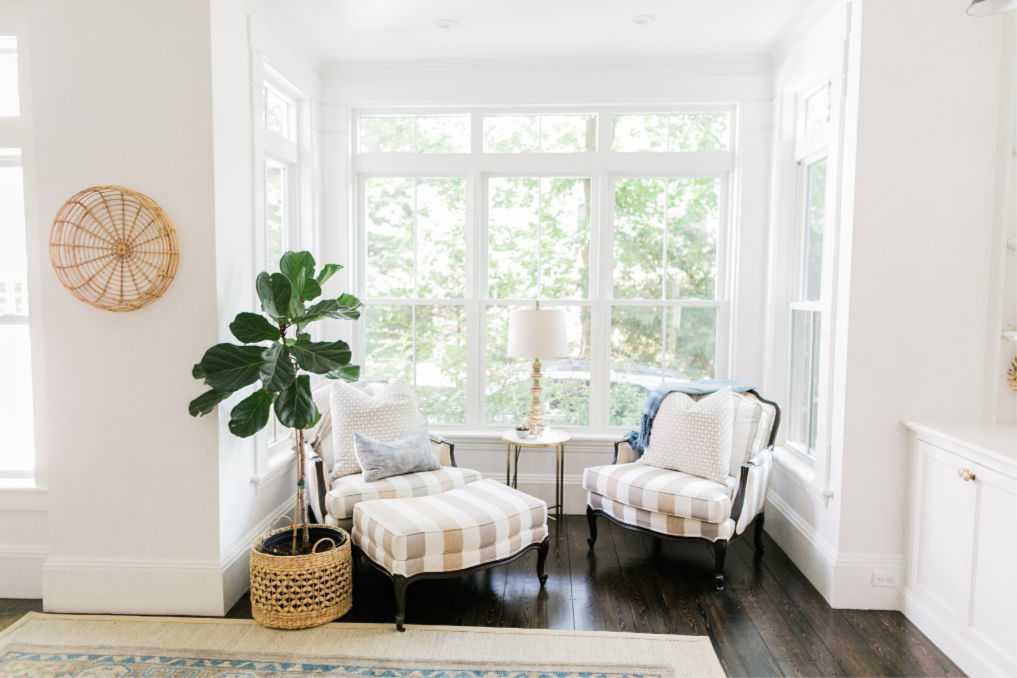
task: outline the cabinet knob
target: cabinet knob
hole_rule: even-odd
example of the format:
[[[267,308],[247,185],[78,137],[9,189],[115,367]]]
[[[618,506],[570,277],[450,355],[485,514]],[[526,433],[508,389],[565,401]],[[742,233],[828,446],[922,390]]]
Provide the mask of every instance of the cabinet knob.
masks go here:
[[[960,468],[958,471],[958,476],[965,482],[969,481],[973,481],[976,479],[976,475],[968,469],[964,468]]]

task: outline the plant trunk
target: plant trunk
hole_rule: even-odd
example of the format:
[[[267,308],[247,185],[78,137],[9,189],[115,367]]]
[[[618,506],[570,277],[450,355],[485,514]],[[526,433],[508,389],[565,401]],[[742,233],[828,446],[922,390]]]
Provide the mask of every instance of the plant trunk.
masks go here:
[[[305,484],[304,479],[303,453],[304,449],[304,429],[295,429],[295,449],[297,465],[297,483],[296,502],[293,523],[293,531],[291,551],[295,556],[297,552],[297,538],[298,530],[302,528],[302,543],[307,545],[309,541],[309,531],[305,515],[306,507],[304,488]]]

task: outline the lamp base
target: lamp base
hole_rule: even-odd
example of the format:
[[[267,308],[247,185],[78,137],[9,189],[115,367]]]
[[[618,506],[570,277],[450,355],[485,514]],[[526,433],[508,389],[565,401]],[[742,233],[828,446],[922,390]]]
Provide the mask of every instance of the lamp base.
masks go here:
[[[528,429],[531,436],[536,437],[545,430],[545,426],[542,405],[540,399],[542,388],[540,384],[541,378],[541,363],[539,358],[533,360],[531,378],[532,376],[532,385],[531,390],[532,398],[528,422]]]

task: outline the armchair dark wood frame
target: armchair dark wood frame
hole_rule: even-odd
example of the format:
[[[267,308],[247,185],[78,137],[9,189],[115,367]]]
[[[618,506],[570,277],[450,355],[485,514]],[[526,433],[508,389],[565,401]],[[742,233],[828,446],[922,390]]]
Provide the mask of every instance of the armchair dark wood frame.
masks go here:
[[[326,483],[323,465],[323,460],[319,454],[315,454],[309,458],[314,465],[314,470],[317,488],[317,497],[313,498],[317,501],[321,516],[324,518],[327,514],[325,502],[326,490]],[[451,442],[445,439],[441,438],[430,437],[431,442],[435,444],[447,446],[449,450],[449,459],[451,467],[457,467],[454,450],[455,445]]]
[[[590,532],[588,543],[591,551],[597,539],[596,517],[600,516],[626,529],[651,535],[659,539],[697,541],[712,545],[715,558],[715,569],[714,578],[716,590],[724,590],[724,565],[729,542],[739,537],[737,533],[733,535],[730,540],[712,540],[701,537],[692,537],[664,534],[651,529],[626,523],[603,511],[587,505],[586,514]],[[755,464],[749,460],[741,466],[739,487],[733,502],[730,518],[737,524],[743,509],[748,473]],[[761,402],[772,406],[776,410],[766,449],[772,450],[781,418],[781,411],[778,404],[764,398],[755,390],[751,389],[744,392],[752,395]],[[754,521],[754,547],[760,555],[764,550],[762,536],[765,514],[761,511]],[[620,444],[628,440],[624,439],[614,442],[614,456],[612,464],[617,463]]]

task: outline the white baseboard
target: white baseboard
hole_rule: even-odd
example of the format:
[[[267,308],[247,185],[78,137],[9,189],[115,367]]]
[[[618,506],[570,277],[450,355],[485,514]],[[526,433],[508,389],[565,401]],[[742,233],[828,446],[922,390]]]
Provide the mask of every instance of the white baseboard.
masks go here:
[[[97,613],[224,616],[222,589],[223,579],[219,561],[173,560],[143,561],[139,560],[49,557],[43,567],[43,598],[45,612],[78,613]]]
[[[973,647],[955,630],[948,627],[912,592],[905,587],[902,594],[902,610],[906,617],[969,676],[1014,676],[1013,667],[1007,670],[991,661],[985,653]]]
[[[767,494],[766,507],[765,530],[797,566],[828,602],[832,599],[836,556],[836,549],[820,535],[815,532],[814,528],[777,494],[772,491]]]
[[[554,502],[554,495],[555,477],[553,473],[520,473],[518,477],[518,489],[526,493],[544,500],[551,506]],[[564,513],[578,515],[585,514],[586,506],[586,492],[581,486],[581,474],[566,474],[563,479],[564,505]],[[505,479],[504,471],[500,473],[487,472],[483,476],[503,483]]]
[[[251,543],[268,529],[271,522],[292,508],[294,499],[290,497],[273,509],[247,533],[242,538],[222,560],[222,582],[223,606],[224,612],[228,612],[232,607],[250,588],[249,566],[250,560],[249,548]]]
[[[870,609],[901,610],[900,587],[905,571],[903,555],[895,554],[865,553],[841,553],[821,535],[815,531],[814,527],[777,494],[772,491],[767,494],[766,531],[785,552],[834,609]],[[873,582],[873,572],[892,574],[897,582],[896,586],[876,586]]]
[[[45,546],[0,545],[0,598],[41,598],[43,590],[42,568],[48,554],[49,549]]]

